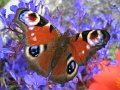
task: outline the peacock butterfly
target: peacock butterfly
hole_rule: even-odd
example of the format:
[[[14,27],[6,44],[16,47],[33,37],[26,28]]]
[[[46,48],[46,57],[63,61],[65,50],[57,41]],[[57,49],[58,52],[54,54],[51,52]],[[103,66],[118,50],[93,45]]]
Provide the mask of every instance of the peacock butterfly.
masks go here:
[[[63,35],[58,31],[56,27],[49,23],[49,21],[44,18],[44,17],[28,9],[24,8],[19,8],[17,11],[16,16],[15,14],[14,22],[17,23],[23,32],[25,45],[26,45],[25,48],[24,53],[29,65],[29,68],[41,75],[45,77],[48,77],[49,75],[49,79],[58,83],[64,84],[66,82],[74,78],[74,77],[77,73],[78,69],[78,66],[82,64],[92,56],[98,50],[102,48],[106,45],[110,38],[110,36],[108,32],[104,29],[100,30],[101,29],[82,31],[84,32],[78,33],[76,34],[71,37],[69,35],[69,31],[66,31]]]

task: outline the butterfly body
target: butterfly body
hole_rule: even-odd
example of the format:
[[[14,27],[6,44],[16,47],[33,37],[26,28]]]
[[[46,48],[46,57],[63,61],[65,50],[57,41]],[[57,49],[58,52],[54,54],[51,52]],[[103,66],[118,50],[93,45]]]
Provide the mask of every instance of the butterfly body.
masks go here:
[[[64,83],[74,78],[74,77],[77,73],[78,69],[78,66],[86,62],[96,51],[100,49],[106,45],[110,37],[109,33],[105,30],[90,30],[79,33],[76,34],[71,37],[69,35],[69,31],[66,31],[63,35],[58,31],[56,27],[49,23],[50,22],[40,15],[28,9],[24,8],[21,8],[17,10],[17,13],[14,20],[19,26],[23,31],[24,37],[25,37],[24,41],[26,46],[25,49],[25,55],[30,69],[45,77],[49,77],[49,79],[58,83]]]

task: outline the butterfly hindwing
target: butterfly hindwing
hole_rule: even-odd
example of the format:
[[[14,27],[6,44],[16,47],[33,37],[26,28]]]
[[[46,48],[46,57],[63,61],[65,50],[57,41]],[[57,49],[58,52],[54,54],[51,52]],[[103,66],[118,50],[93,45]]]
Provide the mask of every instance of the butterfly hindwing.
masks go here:
[[[74,58],[75,58],[76,62],[80,65],[80,64],[84,64],[86,63],[85,61],[89,59],[93,54],[95,54],[96,51],[100,49],[106,45],[110,37],[109,33],[105,30],[101,30],[97,29],[99,30],[90,30],[84,31],[81,33],[79,33],[75,35],[71,38],[71,44],[70,49]]]
[[[60,36],[60,34],[58,30],[51,24],[42,16],[28,9],[24,8],[20,8],[17,10],[17,14],[15,16],[14,22],[18,24],[21,29],[23,30],[25,39],[24,39],[27,45],[33,45],[31,46],[35,45],[46,44],[49,42],[52,42],[53,41]]]
[[[54,42],[49,44],[48,44],[46,49],[45,50],[45,46],[30,46],[25,48],[25,53],[27,58],[28,64],[30,69],[45,77],[48,77],[53,81],[64,84],[66,82],[72,79],[73,79],[73,78],[76,74],[78,69],[78,65],[75,61],[71,54],[70,55],[68,48],[67,47],[62,49],[58,49],[58,48],[54,46],[56,46],[56,42]],[[39,47],[43,48],[41,51]]]

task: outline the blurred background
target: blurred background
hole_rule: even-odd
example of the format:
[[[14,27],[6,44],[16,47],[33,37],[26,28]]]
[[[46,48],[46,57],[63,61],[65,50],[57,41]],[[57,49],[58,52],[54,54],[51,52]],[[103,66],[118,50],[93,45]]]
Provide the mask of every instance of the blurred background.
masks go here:
[[[119,24],[120,22],[120,17],[119,19],[120,11],[120,7],[119,9],[120,5],[120,0],[82,0],[82,1],[85,6],[86,5],[88,8],[87,12],[90,16],[91,14],[93,15],[97,15],[102,13],[107,14],[112,14],[115,19],[118,20]],[[72,15],[74,11],[73,8],[74,10],[73,6],[74,8],[74,0],[43,0],[45,1],[45,5],[47,5],[49,7],[51,11],[54,11],[58,6],[62,9],[65,10],[64,16],[67,15],[71,14]],[[21,0],[0,0],[0,8],[3,7],[7,8],[8,10],[7,14],[8,13],[10,13],[9,11],[9,7],[12,5],[17,5],[19,1],[23,1]],[[24,1],[28,2],[31,0],[25,0]],[[38,0],[33,0],[37,2],[36,3],[40,1]],[[78,0],[80,1],[81,1],[81,0]]]

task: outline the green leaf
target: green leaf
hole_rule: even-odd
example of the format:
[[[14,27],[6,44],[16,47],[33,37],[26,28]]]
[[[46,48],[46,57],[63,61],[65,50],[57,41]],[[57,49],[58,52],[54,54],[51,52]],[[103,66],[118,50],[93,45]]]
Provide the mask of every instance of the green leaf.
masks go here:
[[[0,8],[4,7],[5,5],[6,4],[10,1],[8,0],[0,0]]]
[[[19,90],[21,89],[17,86],[19,85],[13,84],[9,86],[9,89],[12,90]]]
[[[113,61],[114,60],[116,59],[116,53],[118,49],[117,46],[118,42],[115,42],[115,43],[111,45],[109,49],[110,57]]]
[[[4,84],[6,87],[5,77],[0,77],[0,83]]]

